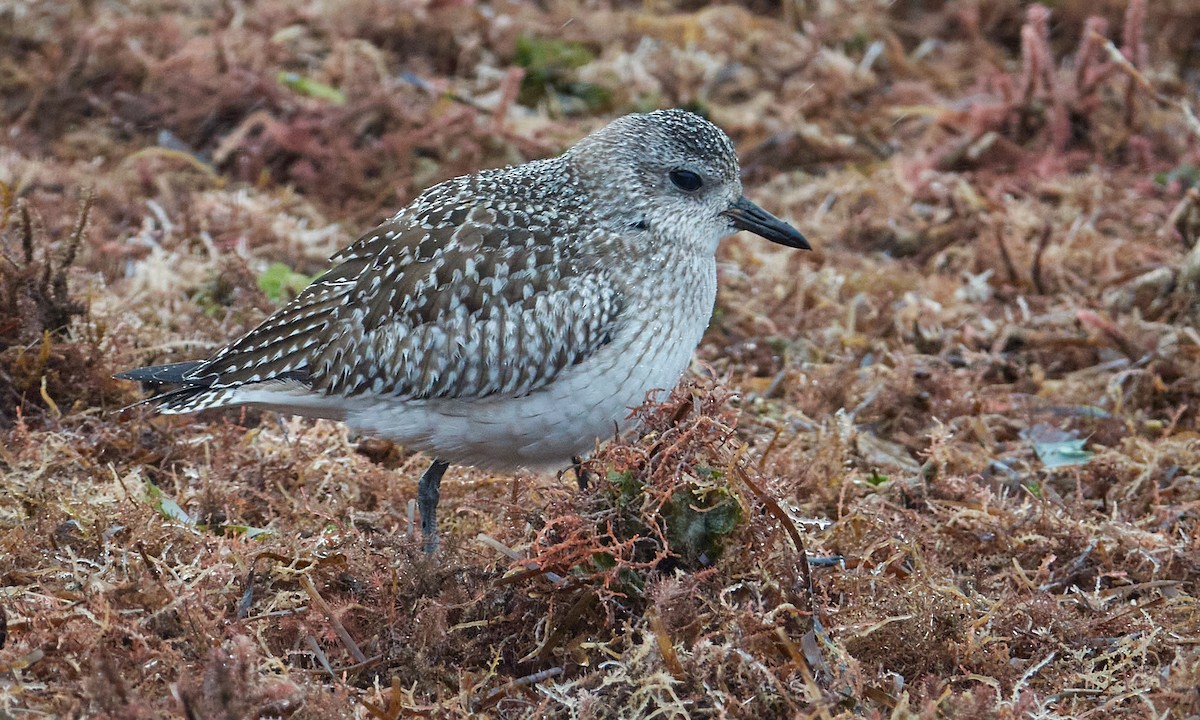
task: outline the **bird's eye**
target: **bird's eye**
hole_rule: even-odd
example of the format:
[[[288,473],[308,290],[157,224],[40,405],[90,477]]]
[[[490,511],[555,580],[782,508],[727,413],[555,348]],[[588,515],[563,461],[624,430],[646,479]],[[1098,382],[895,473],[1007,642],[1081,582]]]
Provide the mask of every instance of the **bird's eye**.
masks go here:
[[[670,171],[669,176],[672,183],[678,188],[687,192],[694,192],[700,189],[703,183],[701,178],[697,173],[687,170],[677,169]]]

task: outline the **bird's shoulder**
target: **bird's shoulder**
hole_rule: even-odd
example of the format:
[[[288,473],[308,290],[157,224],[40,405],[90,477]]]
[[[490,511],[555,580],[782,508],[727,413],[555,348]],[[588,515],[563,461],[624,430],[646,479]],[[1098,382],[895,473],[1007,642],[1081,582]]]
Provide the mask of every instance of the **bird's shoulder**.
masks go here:
[[[551,185],[560,189],[557,193],[529,180],[529,173],[519,166],[454,179],[432,188],[405,208],[333,257],[333,269],[314,284],[314,292],[323,282],[341,289],[353,281],[353,296],[368,328],[387,322],[415,325],[437,321],[439,317],[475,314],[559,290],[563,284],[584,274],[604,273],[605,257],[618,239],[587,219],[585,211],[570,202],[571,186],[565,182]]]
[[[448,253],[511,248],[513,252],[529,246],[535,238],[569,236],[585,219],[576,178],[556,158],[457,177],[430,187],[393,216],[333,256],[330,261],[336,264],[386,257],[409,262],[423,262]]]

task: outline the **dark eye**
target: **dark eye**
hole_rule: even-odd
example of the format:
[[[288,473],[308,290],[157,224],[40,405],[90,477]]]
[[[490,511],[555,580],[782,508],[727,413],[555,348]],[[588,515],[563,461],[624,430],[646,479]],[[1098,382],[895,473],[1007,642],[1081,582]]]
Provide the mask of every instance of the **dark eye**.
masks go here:
[[[669,172],[669,178],[676,187],[687,192],[694,192],[700,189],[703,183],[701,177],[696,173],[688,170],[676,169]]]

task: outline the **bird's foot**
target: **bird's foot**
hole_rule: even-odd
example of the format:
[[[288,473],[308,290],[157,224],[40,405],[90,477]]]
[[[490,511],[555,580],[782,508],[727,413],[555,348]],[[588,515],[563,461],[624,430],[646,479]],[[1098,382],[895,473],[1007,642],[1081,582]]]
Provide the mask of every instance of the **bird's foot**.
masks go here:
[[[583,466],[583,459],[579,456],[573,456],[571,468],[576,477],[578,485],[580,491],[587,491],[589,484],[589,475]]]

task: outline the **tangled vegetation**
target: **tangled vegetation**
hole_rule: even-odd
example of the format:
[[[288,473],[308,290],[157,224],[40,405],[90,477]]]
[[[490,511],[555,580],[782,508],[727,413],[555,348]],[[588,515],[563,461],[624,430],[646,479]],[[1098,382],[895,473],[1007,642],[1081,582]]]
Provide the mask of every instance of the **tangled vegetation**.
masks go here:
[[[0,518],[0,717],[200,718],[613,717],[1135,718],[1200,715],[1200,334],[1200,121],[1196,116],[1200,22],[1191,0],[864,2],[841,0],[498,3],[458,0],[32,2],[0,5]],[[350,437],[341,425],[252,411],[157,418],[115,370],[197,357],[250,327],[304,286],[332,253],[433,183],[468,171],[554,154],[617,114],[671,105],[701,112],[730,132],[742,156],[748,195],[806,232],[816,252],[786,253],[735,238],[722,245],[719,303],[688,380],[641,407],[642,432],[605,443],[584,463],[592,486],[581,493],[571,476],[510,476],[457,468],[441,490],[446,540],[436,562],[423,555],[412,504],[424,459],[380,439]]]

